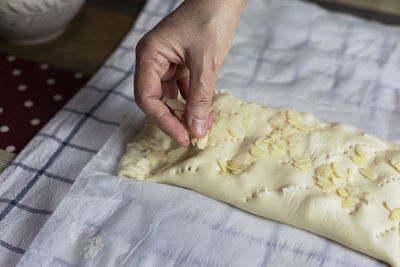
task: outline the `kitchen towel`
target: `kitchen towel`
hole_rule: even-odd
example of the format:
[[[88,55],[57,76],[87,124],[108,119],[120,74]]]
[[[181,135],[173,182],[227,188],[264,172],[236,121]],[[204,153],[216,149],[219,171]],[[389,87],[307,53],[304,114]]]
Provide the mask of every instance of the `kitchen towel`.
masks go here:
[[[381,266],[380,262],[345,248],[333,242],[301,230],[254,216],[186,189],[116,177],[115,173],[117,161],[123,152],[124,143],[141,129],[144,116],[131,101],[134,46],[142,35],[150,29],[180,2],[174,1],[149,0],[132,31],[102,69],[66,107],[79,111],[73,114],[59,113],[42,131],[59,139],[35,138],[0,179],[6,182],[4,202],[0,205],[0,259],[3,251],[10,251],[20,255],[26,250],[35,234],[40,231],[20,263],[21,266],[125,265],[130,266],[316,266]],[[216,87],[223,88],[248,101],[257,101],[273,107],[285,106],[312,113],[323,120],[350,123],[365,131],[399,143],[400,86],[399,69],[400,59],[399,28],[386,26],[339,14],[328,12],[314,5],[295,0],[250,0],[243,13],[232,48],[222,67]],[[42,226],[78,175],[78,179],[63,201],[41,230]],[[124,123],[117,127],[125,113],[129,113]],[[91,157],[107,140],[106,144],[94,158]],[[90,159],[90,163],[80,172]]]

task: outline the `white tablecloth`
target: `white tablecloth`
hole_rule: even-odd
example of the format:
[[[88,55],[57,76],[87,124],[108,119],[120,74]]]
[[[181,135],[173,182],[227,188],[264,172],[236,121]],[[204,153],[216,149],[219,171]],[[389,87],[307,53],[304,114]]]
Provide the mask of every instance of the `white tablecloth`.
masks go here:
[[[78,265],[99,266],[125,265],[132,266],[318,266],[379,266],[381,263],[322,238],[300,230],[248,214],[185,189],[115,177],[115,165],[123,150],[124,142],[142,127],[143,114],[135,108],[132,99],[132,78],[135,45],[142,35],[151,28],[177,5],[179,1],[149,0],[134,27],[116,51],[99,72],[41,131],[0,176],[0,266],[14,266],[25,252],[21,266],[74,266]],[[378,136],[400,142],[400,110],[400,54],[399,29],[325,11],[313,5],[295,0],[250,0],[242,16],[232,48],[221,70],[217,85],[248,101],[257,101],[274,107],[287,106],[312,113],[322,119],[349,123]],[[123,117],[130,110],[130,115],[125,123],[118,127]],[[75,185],[68,191],[78,175]]]

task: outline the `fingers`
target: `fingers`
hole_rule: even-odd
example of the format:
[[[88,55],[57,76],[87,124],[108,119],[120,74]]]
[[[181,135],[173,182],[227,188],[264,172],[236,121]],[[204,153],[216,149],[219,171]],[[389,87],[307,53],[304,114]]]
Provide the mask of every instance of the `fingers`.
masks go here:
[[[185,146],[189,145],[189,141],[185,139],[185,135],[183,127],[176,117],[172,115],[167,106],[163,104],[160,100],[163,94],[161,78],[163,74],[163,59],[157,58],[145,57],[138,56],[134,80],[134,87],[135,101],[140,108],[167,134],[177,141],[180,145]],[[141,53],[145,55],[145,52]]]
[[[186,100],[188,97],[190,79],[189,76],[186,76],[182,78],[178,80],[177,79],[177,84],[180,92],[183,98]]]
[[[196,58],[191,66],[189,64],[190,71],[189,92],[188,92],[186,108],[186,122],[192,135],[196,137],[200,138],[205,136],[210,126],[210,108],[213,92],[218,70],[213,63],[204,58]]]
[[[170,136],[175,140],[182,146],[189,146],[189,140],[186,140],[185,137],[184,130],[182,125],[176,117],[172,115],[170,111],[166,105],[156,98],[149,98],[148,101],[148,106],[144,106],[144,110],[149,116],[160,128],[163,131]]]

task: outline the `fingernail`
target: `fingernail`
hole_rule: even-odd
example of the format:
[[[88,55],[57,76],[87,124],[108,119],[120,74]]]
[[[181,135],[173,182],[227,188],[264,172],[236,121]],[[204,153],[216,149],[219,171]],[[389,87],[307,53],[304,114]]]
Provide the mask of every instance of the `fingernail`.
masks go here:
[[[194,134],[194,135],[199,136],[203,136],[206,134],[207,128],[207,124],[208,120],[198,119],[193,119],[192,121],[191,128]]]

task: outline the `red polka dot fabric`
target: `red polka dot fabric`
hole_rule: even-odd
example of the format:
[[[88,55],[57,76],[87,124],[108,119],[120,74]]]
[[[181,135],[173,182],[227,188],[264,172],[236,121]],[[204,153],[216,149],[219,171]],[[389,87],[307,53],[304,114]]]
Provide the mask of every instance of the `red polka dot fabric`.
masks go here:
[[[6,55],[0,54],[0,149],[6,150],[17,154],[55,114],[87,81],[89,77],[85,76],[80,73],[74,73],[56,68],[44,63],[37,63],[17,58],[12,55]]]

